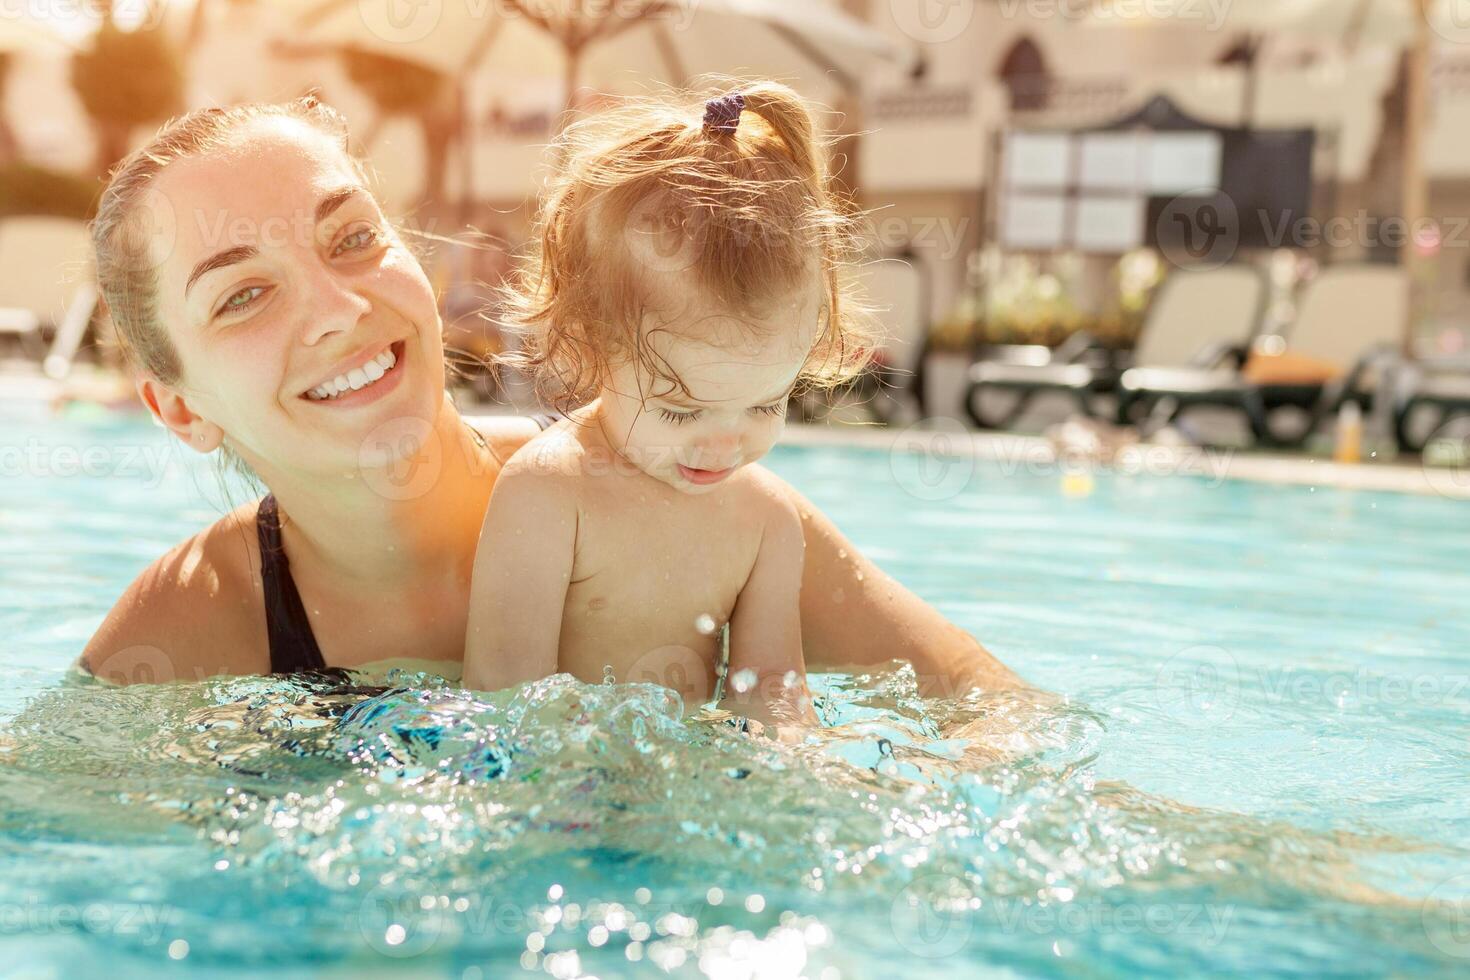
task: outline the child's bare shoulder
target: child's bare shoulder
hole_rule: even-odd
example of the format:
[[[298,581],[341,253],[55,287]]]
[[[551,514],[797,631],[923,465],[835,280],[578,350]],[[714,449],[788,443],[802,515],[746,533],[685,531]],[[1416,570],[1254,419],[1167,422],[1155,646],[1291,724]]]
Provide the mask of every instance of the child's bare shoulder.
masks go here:
[[[518,449],[505,464],[497,478],[494,499],[502,501],[502,506],[514,500],[522,506],[537,510],[544,510],[562,503],[575,503],[578,496],[578,474],[586,469],[584,451],[574,431],[569,431],[563,426],[556,426],[540,434]]]
[[[508,477],[524,479],[534,476],[557,477],[576,473],[581,469],[577,464],[585,458],[586,448],[576,429],[563,423],[549,429],[532,439],[516,451],[502,470],[501,479]]]
[[[785,484],[761,464],[752,464],[742,468],[730,478],[729,490],[735,495],[737,505],[764,523],[800,526],[800,514]]]

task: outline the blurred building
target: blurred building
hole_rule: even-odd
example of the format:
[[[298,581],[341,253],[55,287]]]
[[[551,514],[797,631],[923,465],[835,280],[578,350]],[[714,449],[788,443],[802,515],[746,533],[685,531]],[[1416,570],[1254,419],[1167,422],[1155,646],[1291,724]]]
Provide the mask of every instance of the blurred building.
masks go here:
[[[878,251],[910,250],[921,258],[938,311],[949,307],[964,286],[967,258],[987,234],[985,196],[998,134],[1013,126],[1085,125],[1107,121],[1162,93],[1201,120],[1238,124],[1246,114],[1248,83],[1237,36],[1188,24],[1089,25],[1071,15],[1034,16],[1036,10],[1066,11],[1078,5],[1004,0],[938,5],[961,14],[937,25],[917,19],[910,0],[833,0],[920,55],[921,70],[882,69],[864,78],[860,97],[834,107],[846,114],[845,129],[863,134],[842,146],[850,162],[843,175],[873,214],[871,223]],[[424,201],[433,146],[420,119],[381,113],[334,56],[293,43],[292,4],[270,0],[212,0],[203,8],[184,2],[144,13],[188,48],[189,105],[294,97],[313,89],[345,112],[372,163],[390,210],[447,232],[470,222],[512,244],[524,230],[555,122],[566,97],[561,78],[498,74],[492,62],[470,80],[466,108],[476,134],[468,161],[455,145],[444,165],[439,201]],[[1267,38],[1257,61],[1253,122],[1262,126],[1310,126],[1318,131],[1317,200],[1337,214],[1393,214],[1398,207],[1401,106],[1397,49]],[[50,168],[88,174],[95,156],[93,131],[70,85],[66,53],[19,53],[12,57],[3,109],[20,157]],[[1426,153],[1433,187],[1431,214],[1454,215],[1470,206],[1470,52],[1445,44],[1435,53],[1434,106]],[[1460,229],[1438,252],[1438,283],[1428,310],[1436,320],[1462,322],[1470,311],[1470,236]],[[627,86],[633,74],[587,80],[592,87]],[[61,24],[71,39],[80,39],[96,24]],[[1361,258],[1374,250],[1370,242],[1338,257]]]

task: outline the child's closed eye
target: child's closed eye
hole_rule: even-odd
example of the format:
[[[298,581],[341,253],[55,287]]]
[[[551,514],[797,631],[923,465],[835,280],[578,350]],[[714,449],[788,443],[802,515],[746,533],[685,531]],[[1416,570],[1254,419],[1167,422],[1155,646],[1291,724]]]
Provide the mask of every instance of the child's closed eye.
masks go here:
[[[661,408],[658,411],[660,418],[669,423],[677,425],[693,420],[698,417],[701,413],[697,410],[686,412],[678,412],[667,409]]]
[[[693,410],[682,412],[664,408],[658,408],[657,413],[662,420],[671,424],[678,425],[694,420],[703,414],[701,410]],[[786,412],[786,403],[783,401],[767,405],[752,407],[750,412],[766,415],[772,417],[783,417]]]

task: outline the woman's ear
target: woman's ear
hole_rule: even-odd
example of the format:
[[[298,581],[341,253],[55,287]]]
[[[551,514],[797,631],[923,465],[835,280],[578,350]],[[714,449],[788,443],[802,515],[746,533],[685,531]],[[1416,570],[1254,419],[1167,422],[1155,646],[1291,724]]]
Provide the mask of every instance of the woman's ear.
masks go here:
[[[156,419],[190,447],[202,453],[208,453],[219,447],[224,439],[224,431],[218,426],[193,412],[182,395],[153,378],[141,377],[136,381],[136,388],[141,399]]]

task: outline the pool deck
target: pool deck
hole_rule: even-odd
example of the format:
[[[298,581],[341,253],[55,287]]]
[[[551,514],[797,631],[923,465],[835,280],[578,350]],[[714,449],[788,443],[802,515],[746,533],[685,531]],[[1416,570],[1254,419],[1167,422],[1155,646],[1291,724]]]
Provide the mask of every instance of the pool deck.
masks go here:
[[[1112,471],[1167,476],[1176,475],[1312,487],[1421,494],[1470,500],[1470,466],[1446,467],[1425,466],[1412,457],[1410,461],[1368,461],[1354,464],[1340,463],[1303,454],[1292,455],[1233,449],[1143,443],[1124,448],[1111,464],[1059,454],[1051,442],[1043,437],[999,433],[960,431],[950,425],[928,428],[922,423],[900,430],[864,425],[788,425],[783,444],[809,446],[850,446],[886,452],[927,453],[938,459],[969,456],[1032,473],[1053,472],[1062,475]]]
[[[941,419],[900,429],[860,424],[791,424],[782,440],[787,445],[818,446],[847,446],[892,453],[926,453],[938,459],[971,457],[998,463],[1014,471],[1078,476],[1094,472],[1115,472],[1170,476],[1186,475],[1218,481],[1226,479],[1299,486],[1436,495],[1452,499],[1470,500],[1470,464],[1457,467],[1425,466],[1412,457],[1405,461],[1372,461],[1344,464],[1306,454],[1266,453],[1240,449],[1144,444],[1124,447],[1110,464],[1059,453],[1050,441],[1042,437],[966,430],[951,420]],[[0,406],[7,417],[36,419],[50,414],[50,403],[63,386],[34,372],[0,371]],[[466,416],[510,414],[516,410],[503,406],[472,404],[464,406]]]

